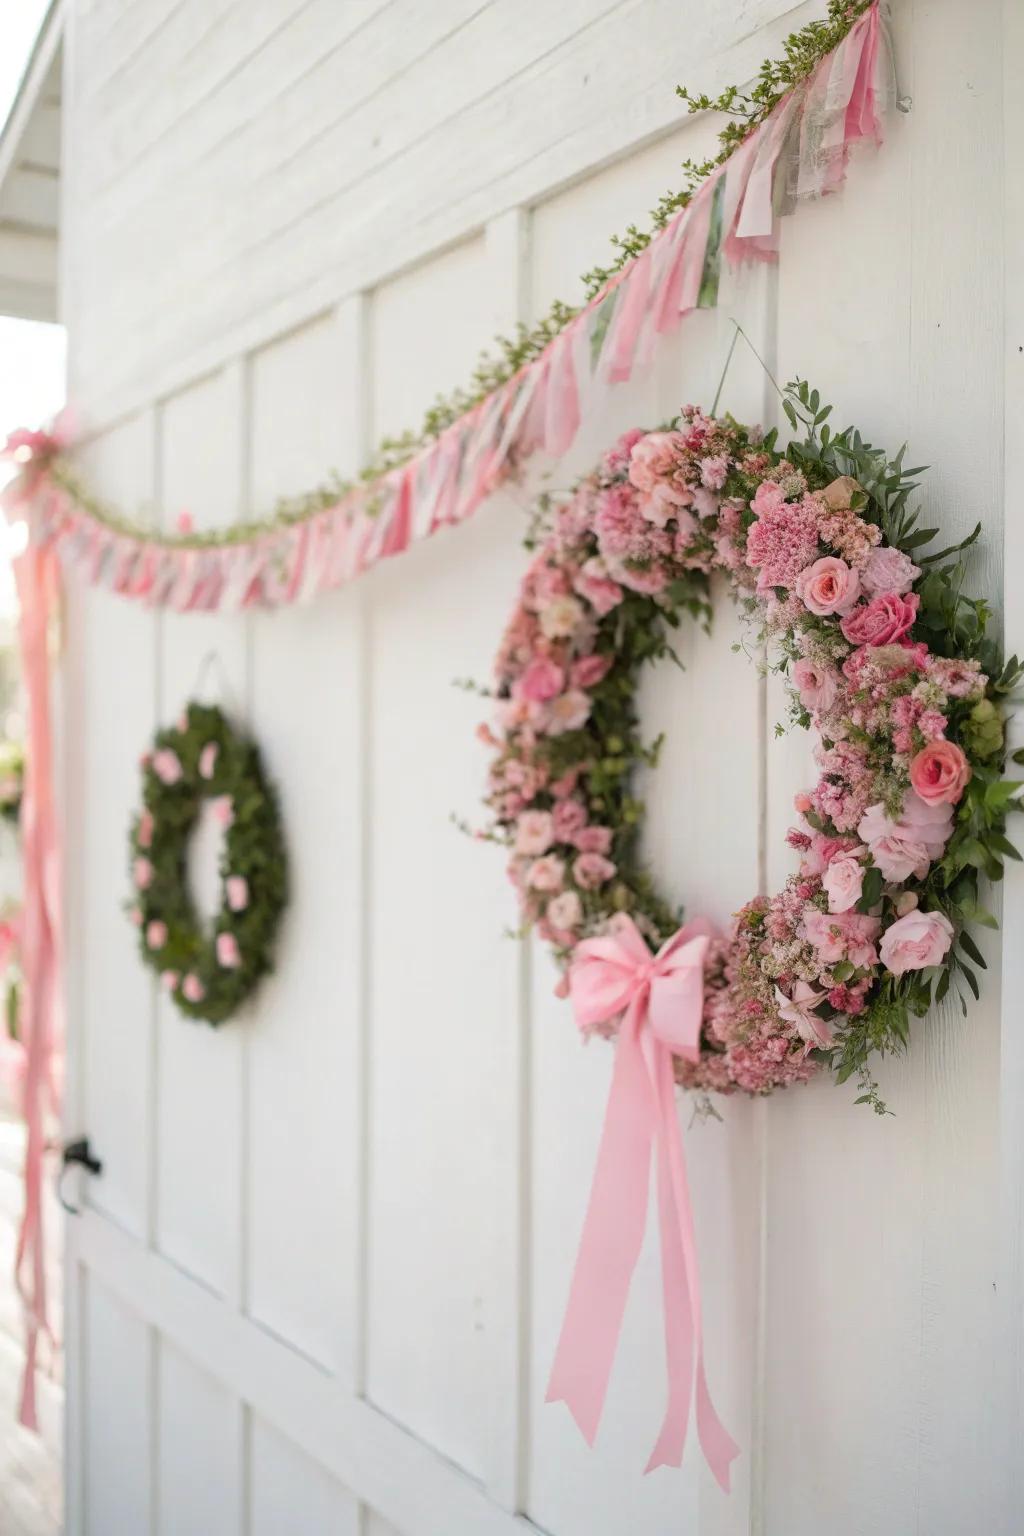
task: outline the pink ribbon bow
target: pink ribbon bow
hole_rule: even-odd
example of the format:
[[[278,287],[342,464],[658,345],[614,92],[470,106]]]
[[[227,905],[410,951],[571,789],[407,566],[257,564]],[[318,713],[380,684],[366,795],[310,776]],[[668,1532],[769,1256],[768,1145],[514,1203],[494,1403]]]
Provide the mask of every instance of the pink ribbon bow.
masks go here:
[[[570,969],[569,988],[577,1022],[583,1030],[623,1015],[602,1137],[567,1309],[547,1391],[547,1401],[565,1401],[588,1443],[594,1444],[628,1296],[645,1229],[652,1146],[657,1148],[668,1398],[664,1421],[646,1469],[682,1463],[695,1369],[698,1436],[706,1459],[719,1484],[728,1492],[730,1463],[739,1450],[722,1425],[711,1402],[704,1371],[698,1272],[692,1210],[676,1111],[672,1054],[697,1061],[703,1010],[703,970],[711,929],[703,920],[683,927],[654,956],[630,917],[620,917],[614,933],[579,943]]]

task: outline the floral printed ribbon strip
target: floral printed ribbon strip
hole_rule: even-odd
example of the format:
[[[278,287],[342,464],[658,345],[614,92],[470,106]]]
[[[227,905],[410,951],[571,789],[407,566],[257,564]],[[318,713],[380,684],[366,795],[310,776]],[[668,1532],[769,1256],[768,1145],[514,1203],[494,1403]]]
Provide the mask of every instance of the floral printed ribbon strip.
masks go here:
[[[722,262],[775,261],[779,247],[779,220],[801,201],[837,191],[844,182],[851,145],[881,138],[881,115],[894,94],[890,44],[876,4],[866,11],[835,50],[748,136],[641,254],[611,280],[542,353],[406,464],[339,497],[337,503],[246,539],[148,537],[90,509],[61,472],[62,441],[41,433],[17,433],[8,446],[25,470],[7,496],[8,508],[27,517],[34,543],[56,545],[64,563],[106,590],[181,611],[231,609],[292,603],[341,584],[443,527],[463,521],[534,452],[562,455],[572,444],[583,416],[599,408],[609,388],[649,363],[654,345],[695,308],[716,306]]]
[[[712,929],[702,919],[685,925],[654,956],[631,918],[621,913],[614,932],[579,943],[569,973],[570,994],[577,1023],[584,1032],[623,1015],[600,1148],[567,1309],[547,1393],[547,1401],[565,1401],[590,1445],[596,1437],[632,1278],[645,1232],[652,1149],[656,1148],[668,1396],[664,1422],[646,1469],[681,1465],[696,1372],[696,1417],[701,1448],[720,1486],[728,1492],[730,1463],[740,1453],[719,1419],[710,1398],[703,1361],[700,1294],[693,1216],[676,1108],[673,1053],[693,1061],[699,1060],[703,1001],[703,967]]]

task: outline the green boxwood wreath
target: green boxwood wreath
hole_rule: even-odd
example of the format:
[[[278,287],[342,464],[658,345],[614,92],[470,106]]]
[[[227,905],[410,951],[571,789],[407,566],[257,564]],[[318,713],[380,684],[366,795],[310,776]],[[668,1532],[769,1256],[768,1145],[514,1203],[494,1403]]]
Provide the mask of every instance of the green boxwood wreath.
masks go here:
[[[234,729],[219,708],[192,702],[174,727],[160,731],[142,761],[143,786],[142,809],[131,826],[131,875],[134,891],[129,915],[139,930],[141,953],[146,964],[159,973],[164,986],[185,1015],[218,1025],[235,1013],[263,977],[273,969],[273,942],[287,898],[287,861],[276,793],[265,775],[257,745]],[[214,802],[226,828],[221,860],[222,906],[209,930],[197,914],[189,888],[186,851],[204,799]]]

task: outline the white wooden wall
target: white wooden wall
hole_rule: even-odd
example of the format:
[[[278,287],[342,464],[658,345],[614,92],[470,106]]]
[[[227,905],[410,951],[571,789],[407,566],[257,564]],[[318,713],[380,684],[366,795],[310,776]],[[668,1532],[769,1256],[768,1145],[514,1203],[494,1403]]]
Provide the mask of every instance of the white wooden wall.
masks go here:
[[[1018,1084],[999,1081],[1020,1010],[1000,1011],[999,956],[967,1021],[950,1008],[916,1027],[912,1059],[881,1074],[895,1117],[879,1121],[824,1082],[761,1104],[728,1102],[722,1124],[689,1127],[715,1400],[745,1451],[728,1501],[698,1462],[641,1477],[663,1405],[656,1245],[642,1259],[598,1448],[587,1452],[563,1407],[542,1405],[599,1133],[612,1056],[579,1045],[546,956],[501,938],[514,913],[499,856],[456,835],[448,814],[475,814],[485,763],[471,735],[480,709],[451,679],[486,672],[521,571],[524,492],[507,492],[469,523],[306,610],[238,618],[157,617],[109,597],[68,593],[66,686],[71,1130],[88,1130],[106,1166],[69,1234],[69,1533],[79,1536],[507,1536],[532,1524],[554,1536],[703,1536],[1011,1533],[1012,1369],[1019,1357]],[[376,437],[414,422],[439,389],[461,382],[492,333],[578,292],[577,277],[711,139],[708,123],[681,124],[671,87],[739,79],[814,9],[766,0],[579,0],[412,5],[411,0],[75,0],[69,18],[63,257],[73,399],[95,428],[87,469],[104,494],[214,523],[358,463]],[[565,485],[620,429],[713,397],[736,316],[781,379],[799,370],[877,439],[930,463],[929,511],[950,535],[986,521],[974,583],[1000,597],[1004,413],[1019,387],[1003,300],[1003,23],[998,7],[959,0],[900,0],[896,17],[901,83],[914,109],[891,123],[885,153],[855,165],[847,193],[786,223],[781,267],[727,278],[720,311],[693,316],[644,380],[620,392],[550,482]],[[174,718],[212,648],[227,673],[226,702],[256,731],[281,789],[295,883],[278,973],[246,1016],[216,1032],[185,1023],[153,989],[121,910],[138,756],[157,722]],[[711,638],[686,638],[687,674],[668,669],[645,684],[645,716],[669,741],[650,793],[649,854],[666,889],[719,919],[785,871],[789,798],[809,773],[805,741],[773,741],[779,698],[731,648],[738,626],[723,602]],[[741,348],[722,403],[747,420],[773,416],[773,388]],[[1020,598],[1024,568],[1015,544],[1006,589]]]

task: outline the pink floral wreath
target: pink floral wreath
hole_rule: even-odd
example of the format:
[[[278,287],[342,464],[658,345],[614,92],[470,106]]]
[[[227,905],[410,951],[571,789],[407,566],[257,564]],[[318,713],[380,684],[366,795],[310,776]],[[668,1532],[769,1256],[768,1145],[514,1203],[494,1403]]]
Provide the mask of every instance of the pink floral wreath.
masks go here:
[[[865,1100],[884,1110],[866,1063],[871,1052],[904,1049],[910,1021],[955,987],[979,991],[974,967],[985,963],[967,928],[995,922],[979,903],[978,872],[999,879],[1003,856],[1016,854],[1003,829],[1018,785],[1004,782],[1003,700],[1021,672],[1015,657],[1004,666],[986,633],[987,605],[963,595],[964,551],[981,532],[938,554],[923,553],[936,531],[919,528],[908,503],[914,476],[849,430],[832,436],[816,392],[799,383],[786,390],[786,415],[808,435],[780,453],[774,438],[687,406],[671,430],[626,433],[562,506],[542,505],[533,556],[495,662],[497,718],[479,732],[494,754],[489,780],[490,836],[506,845],[524,920],[553,945],[572,982],[573,964],[596,958],[592,940],[618,936],[635,954],[638,933],[652,950],[678,944],[680,916],[657,893],[638,855],[642,807],[630,790],[633,769],[657,756],[641,739],[635,699],[639,666],[669,653],[669,636],[684,612],[708,620],[711,573],[723,570],[789,679],[794,723],[816,730],[819,782],[796,800],[797,822],[788,835],[800,865],[777,895],[757,896],[736,914],[730,934],[711,938],[703,955],[703,1001],[694,1048],[674,1057],[675,1078],[688,1088],[765,1093],[831,1066],[840,1081],[856,1074]],[[582,1027],[615,1035],[623,1015],[614,1011],[576,1008]]]

